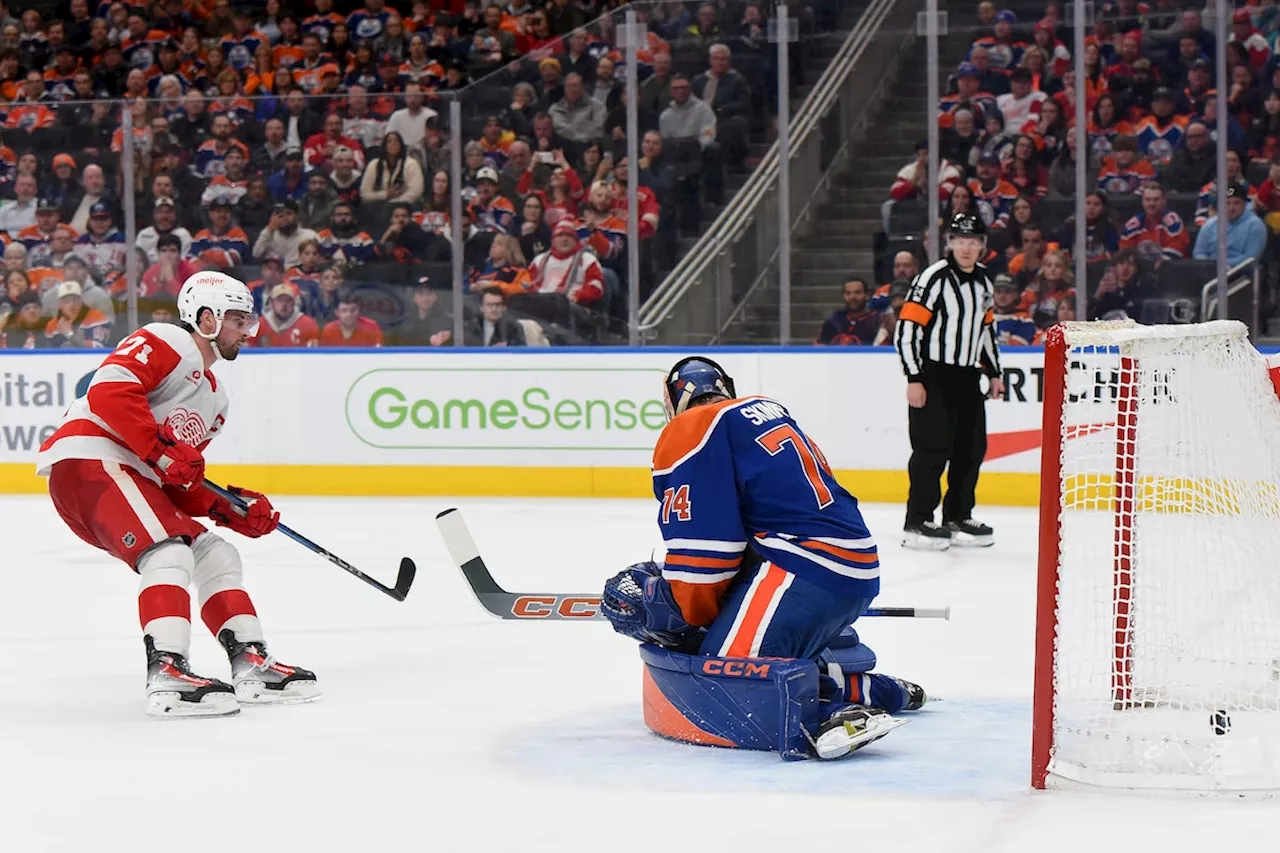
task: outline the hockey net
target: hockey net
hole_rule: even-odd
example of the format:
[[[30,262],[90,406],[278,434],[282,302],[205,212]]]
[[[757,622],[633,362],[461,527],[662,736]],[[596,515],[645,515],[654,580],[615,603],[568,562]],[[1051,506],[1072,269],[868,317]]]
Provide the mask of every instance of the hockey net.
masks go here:
[[[1035,787],[1075,784],[1124,788],[1239,791],[1280,789],[1280,403],[1265,361],[1250,343],[1241,323],[1222,321],[1189,326],[1138,326],[1131,323],[1066,323],[1051,330],[1046,348],[1032,780]]]

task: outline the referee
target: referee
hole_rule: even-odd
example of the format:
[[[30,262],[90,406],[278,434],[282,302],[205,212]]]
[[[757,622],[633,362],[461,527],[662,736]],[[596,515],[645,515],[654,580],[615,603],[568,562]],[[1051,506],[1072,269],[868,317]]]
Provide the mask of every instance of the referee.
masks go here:
[[[960,212],[950,222],[947,257],[920,272],[899,314],[894,340],[907,378],[909,429],[912,452],[908,468],[910,482],[903,546],[943,551],[952,545],[985,546],[993,545],[993,529],[971,519],[979,468],[986,451],[985,401],[979,382],[983,372],[990,378],[990,396],[1003,395],[1004,387],[992,322],[993,284],[981,260],[986,250],[986,228],[980,217]],[[948,465],[948,487],[940,525],[934,522],[934,512],[941,499],[940,478]]]

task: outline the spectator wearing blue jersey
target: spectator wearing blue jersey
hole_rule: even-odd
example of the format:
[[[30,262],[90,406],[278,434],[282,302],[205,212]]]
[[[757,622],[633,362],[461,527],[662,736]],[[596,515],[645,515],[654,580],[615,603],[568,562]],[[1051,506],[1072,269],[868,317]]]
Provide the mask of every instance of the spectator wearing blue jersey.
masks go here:
[[[846,345],[859,346],[878,345],[887,341],[891,333],[885,326],[883,313],[868,307],[870,294],[866,280],[855,276],[844,283],[842,293],[845,307],[834,311],[824,322],[815,343],[819,345]]]

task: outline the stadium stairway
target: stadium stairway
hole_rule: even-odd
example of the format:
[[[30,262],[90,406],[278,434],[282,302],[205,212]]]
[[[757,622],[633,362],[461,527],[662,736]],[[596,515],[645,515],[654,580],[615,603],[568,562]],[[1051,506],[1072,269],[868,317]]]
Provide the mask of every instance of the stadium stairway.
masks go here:
[[[865,2],[852,2],[842,5],[835,31],[805,33],[802,50],[793,53],[793,78],[798,81],[791,87],[790,100],[792,116],[799,109],[817,81],[836,55],[850,29],[854,26],[865,8]],[[698,234],[681,234],[677,258],[682,257],[690,251],[724,208],[728,206],[761,162],[777,138],[776,128],[772,126],[752,131],[743,169],[726,174],[724,205],[714,205],[708,202],[703,204],[703,214]],[[657,280],[662,279],[669,270],[661,270]],[[796,68],[794,64],[798,56],[800,68]]]
[[[888,281],[877,273],[876,234],[883,231],[881,208],[900,169],[912,160],[916,143],[927,136],[927,117],[934,113],[927,101],[926,47],[923,39],[916,39],[900,68],[898,80],[891,85],[862,141],[857,144],[844,172],[834,175],[824,201],[817,208],[810,228],[792,246],[792,335],[796,343],[814,340],[824,318],[841,304],[841,285],[852,276],[864,277],[873,288]],[[722,343],[767,344],[778,342],[778,293],[776,285],[757,294],[725,332]],[[962,60],[967,50],[967,39],[943,39],[940,45],[940,92],[946,92],[946,74]]]

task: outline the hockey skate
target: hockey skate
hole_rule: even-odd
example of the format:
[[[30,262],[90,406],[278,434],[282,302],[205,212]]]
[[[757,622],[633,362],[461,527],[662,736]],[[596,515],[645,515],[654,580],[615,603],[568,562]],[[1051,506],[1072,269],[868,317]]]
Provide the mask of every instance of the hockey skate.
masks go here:
[[[832,760],[843,758],[871,743],[884,737],[894,729],[906,724],[908,720],[896,719],[884,711],[859,705],[851,705],[838,711],[820,725],[815,736],[811,740],[812,749],[819,759]]]
[[[942,551],[949,549],[952,543],[952,531],[948,528],[929,520],[921,523],[909,523],[904,526],[902,546],[909,549]]]
[[[908,698],[901,711],[916,711],[923,707],[930,699],[922,686],[896,677],[894,679],[907,694]]]
[[[230,658],[235,697],[240,703],[262,705],[297,704],[313,701],[322,695],[314,673],[305,669],[287,666],[278,662],[267,651],[264,644],[257,642],[240,643],[231,630],[223,630],[218,638]]]
[[[971,519],[952,521],[947,523],[946,528],[950,531],[953,544],[958,547],[991,547],[994,543],[994,532],[991,527]]]
[[[237,715],[240,709],[232,686],[217,679],[200,677],[192,673],[185,657],[181,654],[155,649],[153,638],[149,635],[144,638],[148,659],[146,715],[159,719],[170,719]]]

